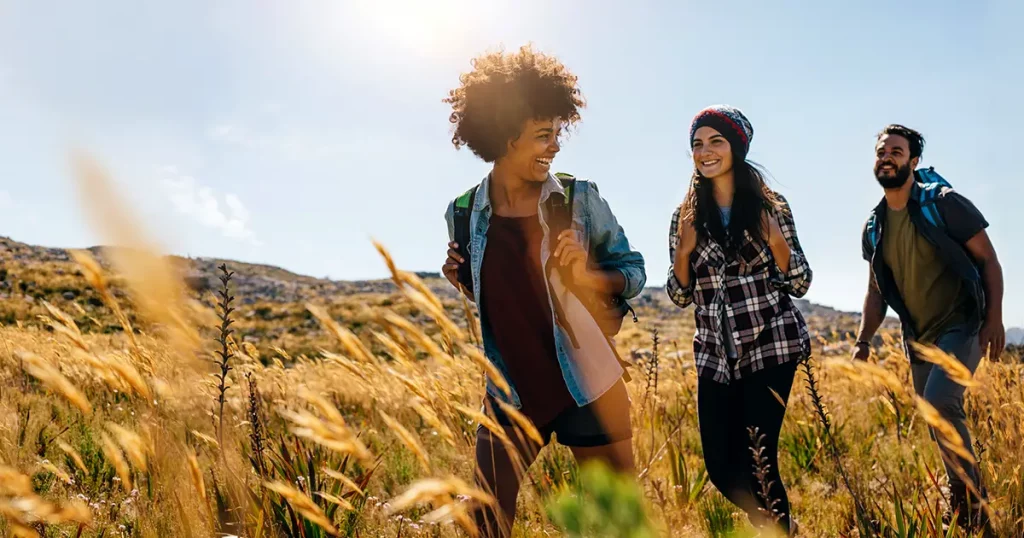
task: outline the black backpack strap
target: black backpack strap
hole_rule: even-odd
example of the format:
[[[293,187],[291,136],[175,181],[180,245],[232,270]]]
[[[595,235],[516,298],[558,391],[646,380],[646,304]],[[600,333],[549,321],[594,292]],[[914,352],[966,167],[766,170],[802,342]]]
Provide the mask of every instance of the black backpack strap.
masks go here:
[[[475,186],[455,200],[453,217],[454,231],[454,240],[458,245],[457,251],[466,262],[460,264],[458,272],[458,280],[468,291],[473,292],[473,287],[470,257],[471,229],[470,231],[471,218],[478,186]]]

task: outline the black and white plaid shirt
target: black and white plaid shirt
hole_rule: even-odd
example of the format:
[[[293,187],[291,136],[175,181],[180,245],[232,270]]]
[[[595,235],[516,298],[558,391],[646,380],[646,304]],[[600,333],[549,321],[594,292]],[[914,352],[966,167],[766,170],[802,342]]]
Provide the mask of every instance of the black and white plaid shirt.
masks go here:
[[[699,233],[696,248],[690,257],[691,269],[690,285],[684,288],[674,274],[674,265],[669,267],[666,289],[672,301],[680,307],[695,306],[696,328],[693,349],[698,375],[726,383],[766,368],[805,358],[810,355],[810,339],[805,321],[789,296],[802,297],[808,291],[812,278],[812,273],[798,239],[792,213],[786,200],[778,194],[783,210],[774,214],[792,252],[789,269],[785,274],[780,271],[767,244],[760,239],[754,240],[749,235],[735,256],[727,257],[723,248],[706,233]],[[723,336],[723,315],[728,315],[738,358],[728,359]],[[675,261],[680,213],[678,207],[672,217],[669,239],[670,260]]]

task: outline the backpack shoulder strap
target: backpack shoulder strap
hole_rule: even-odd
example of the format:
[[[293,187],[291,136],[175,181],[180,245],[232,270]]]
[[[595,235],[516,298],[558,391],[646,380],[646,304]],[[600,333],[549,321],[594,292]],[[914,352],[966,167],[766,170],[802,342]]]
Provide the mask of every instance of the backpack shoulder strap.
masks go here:
[[[454,213],[453,217],[455,233],[455,241],[459,244],[460,248],[467,247],[470,239],[469,234],[470,219],[475,202],[478,186],[474,186],[454,200]]]
[[[560,181],[565,192],[565,207],[571,210],[573,206],[576,192],[576,178],[570,174],[564,173],[556,173],[556,176]]]
[[[561,231],[570,227],[572,222],[572,212],[576,190],[576,178],[569,174],[561,173],[556,173],[555,176],[561,183],[564,193],[564,197],[557,197],[553,196],[548,199],[547,206],[551,220],[551,229],[554,236],[561,232]]]
[[[470,222],[477,192],[479,185],[473,187],[455,199],[454,204],[453,224],[454,230],[454,240],[458,245],[457,251],[468,261],[460,266],[459,279],[468,289],[472,290],[472,286],[469,260],[471,255],[469,247],[471,240]]]
[[[878,222],[877,213],[873,210],[867,221],[865,232],[873,253],[877,249],[880,238],[880,232],[877,221]]]
[[[924,217],[930,224],[941,229],[945,229],[945,222],[940,211],[936,205],[936,202],[940,197],[949,187],[940,183],[929,183],[927,184],[919,183],[917,193],[917,201]]]

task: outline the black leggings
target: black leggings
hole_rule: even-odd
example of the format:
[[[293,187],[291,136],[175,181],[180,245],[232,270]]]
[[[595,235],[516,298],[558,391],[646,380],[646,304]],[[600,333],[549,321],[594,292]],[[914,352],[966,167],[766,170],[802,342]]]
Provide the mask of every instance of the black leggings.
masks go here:
[[[760,483],[754,474],[754,460],[748,427],[756,427],[759,435],[764,434],[761,444],[769,471],[765,481],[770,484],[769,490],[770,498],[778,501],[773,508],[782,516],[778,523],[788,532],[790,524],[790,508],[787,494],[778,470],[778,440],[786,410],[769,388],[775,391],[782,400],[787,402],[795,375],[797,360],[781,365],[767,368],[726,384],[703,378],[698,379],[698,417],[705,464],[710,480],[725,497],[746,512],[753,525],[762,526],[769,519],[761,510],[766,504],[758,493],[761,489]]]

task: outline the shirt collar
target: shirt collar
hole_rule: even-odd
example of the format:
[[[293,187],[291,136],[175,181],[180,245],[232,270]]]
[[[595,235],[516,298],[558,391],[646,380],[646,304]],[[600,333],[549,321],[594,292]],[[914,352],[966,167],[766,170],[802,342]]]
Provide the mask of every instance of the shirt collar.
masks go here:
[[[549,173],[542,187],[539,204],[543,205],[553,194],[558,194],[564,197],[566,192],[561,183],[554,175]],[[483,180],[477,194],[474,205],[474,211],[482,211],[486,208],[490,208],[490,198],[489,193],[491,181],[491,174],[489,173]]]

